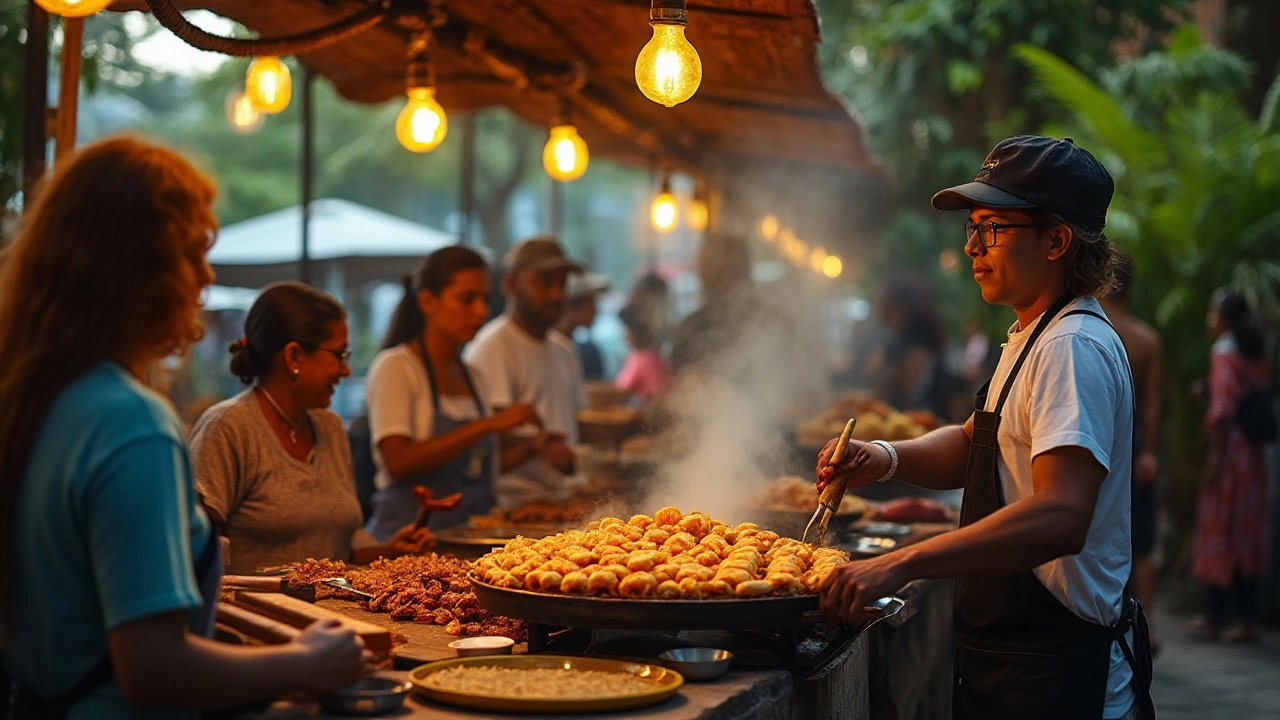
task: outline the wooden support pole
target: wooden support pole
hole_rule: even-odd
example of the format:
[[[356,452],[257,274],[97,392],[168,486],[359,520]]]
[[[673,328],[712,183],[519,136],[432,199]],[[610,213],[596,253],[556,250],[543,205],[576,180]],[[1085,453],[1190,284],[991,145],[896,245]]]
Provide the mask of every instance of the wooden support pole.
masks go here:
[[[475,204],[474,197],[475,169],[477,145],[477,115],[479,111],[474,111],[463,117],[461,122],[462,138],[462,154],[460,170],[459,207],[460,218],[459,231],[459,244],[470,245],[471,230]]]
[[[35,187],[43,176],[46,168],[47,134],[48,30],[50,16],[32,0],[27,1],[27,37],[25,49],[23,126],[23,184],[24,208],[31,206]]]
[[[310,230],[312,197],[314,188],[313,148],[314,140],[314,122],[313,99],[314,74],[309,66],[303,65],[300,120],[301,128],[300,169],[302,223],[301,224],[301,255],[299,263],[300,281],[304,284],[311,284]]]
[[[82,65],[82,44],[84,17],[63,17],[63,40],[58,104],[56,116],[55,134],[55,163],[60,162],[74,150],[76,142],[78,107],[78,95]]]

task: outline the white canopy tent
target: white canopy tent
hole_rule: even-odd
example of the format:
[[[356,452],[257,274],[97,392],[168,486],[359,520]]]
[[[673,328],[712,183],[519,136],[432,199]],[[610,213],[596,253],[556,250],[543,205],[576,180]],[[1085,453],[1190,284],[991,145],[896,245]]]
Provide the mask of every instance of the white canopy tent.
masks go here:
[[[313,283],[341,296],[346,288],[359,287],[378,280],[396,281],[409,272],[428,253],[457,242],[456,236],[345,200],[331,198],[312,201],[309,231],[309,253]],[[221,228],[215,245],[208,256],[220,286],[260,288],[273,282],[298,279],[300,275],[302,206],[293,206]]]

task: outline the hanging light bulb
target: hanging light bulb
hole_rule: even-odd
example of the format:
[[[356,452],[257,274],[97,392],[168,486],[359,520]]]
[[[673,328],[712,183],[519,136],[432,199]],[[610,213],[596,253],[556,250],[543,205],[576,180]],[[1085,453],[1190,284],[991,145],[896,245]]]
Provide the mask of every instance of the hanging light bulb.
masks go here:
[[[239,134],[250,134],[257,131],[263,125],[264,117],[243,92],[237,90],[229,93],[225,102],[225,112],[228,124],[233,131]]]
[[[826,258],[823,263],[822,271],[825,276],[832,279],[839,277],[842,271],[842,263],[838,257],[831,255]]]
[[[409,58],[406,77],[406,94],[409,99],[396,120],[396,135],[401,145],[412,152],[421,153],[430,152],[440,145],[447,133],[447,117],[444,110],[435,99],[435,84],[434,69],[426,58],[426,52],[431,37],[428,32],[414,37],[409,46]]]
[[[669,179],[665,175],[660,193],[655,197],[651,209],[651,221],[654,229],[661,233],[670,233],[676,226],[678,219],[678,210],[675,199],[670,189]]]
[[[690,201],[687,212],[687,224],[690,229],[696,232],[701,232],[707,229],[709,221],[709,212],[707,204],[704,200],[696,196]]]
[[[775,240],[779,231],[779,221],[774,215],[767,215],[760,221],[759,231],[763,239],[770,242]]]
[[[817,273],[822,273],[823,265],[828,256],[826,252],[823,248],[819,247],[813,250],[810,255],[810,265],[813,271]]]
[[[84,17],[92,15],[104,9],[111,4],[111,0],[36,0],[36,4],[48,12],[65,17]]]
[[[688,15],[685,0],[651,0],[650,23],[653,29],[653,36],[636,57],[635,75],[638,87],[647,98],[666,107],[672,107],[689,99],[698,90],[702,77],[702,66],[697,52],[685,37]]]
[[[571,182],[582,176],[586,171],[589,160],[589,152],[586,143],[578,133],[576,127],[566,122],[558,122],[551,128],[548,141],[544,147],[543,156],[544,168],[550,177],[561,182]]]
[[[289,104],[291,97],[291,77],[289,69],[277,56],[256,57],[247,70],[245,84],[245,92],[259,113],[275,114],[284,110]]]

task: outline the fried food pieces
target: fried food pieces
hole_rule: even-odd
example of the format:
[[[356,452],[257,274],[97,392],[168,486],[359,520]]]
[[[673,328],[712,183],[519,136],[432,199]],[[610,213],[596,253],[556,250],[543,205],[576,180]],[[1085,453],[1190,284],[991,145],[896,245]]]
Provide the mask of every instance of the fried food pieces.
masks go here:
[[[520,536],[476,561],[474,568],[476,577],[493,586],[551,593],[644,599],[750,598],[814,593],[834,566],[849,559],[848,554],[835,549],[815,547],[744,522],[734,527],[700,512],[683,513],[670,505],[649,516],[636,515],[627,520],[610,517],[588,524],[585,529],[569,531],[537,540]]]

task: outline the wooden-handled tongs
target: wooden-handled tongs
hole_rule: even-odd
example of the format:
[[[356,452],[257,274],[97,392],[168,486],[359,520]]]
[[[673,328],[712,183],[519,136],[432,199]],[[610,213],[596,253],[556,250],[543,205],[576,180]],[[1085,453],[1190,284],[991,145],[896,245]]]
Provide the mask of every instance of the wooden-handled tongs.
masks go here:
[[[845,473],[832,477],[828,485],[819,496],[818,506],[802,534],[801,542],[807,542],[811,531],[817,528],[817,541],[820,545],[824,539],[830,519],[839,508],[852,473]],[[856,418],[851,418],[847,423],[827,465],[833,467],[839,463],[846,450],[856,422]]]

